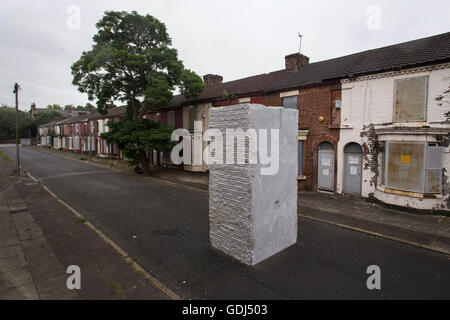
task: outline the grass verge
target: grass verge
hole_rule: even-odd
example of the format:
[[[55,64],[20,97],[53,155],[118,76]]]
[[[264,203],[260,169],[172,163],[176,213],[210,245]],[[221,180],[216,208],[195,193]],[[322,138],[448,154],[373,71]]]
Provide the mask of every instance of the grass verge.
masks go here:
[[[7,154],[0,150],[0,158],[4,160],[9,162],[13,162],[13,161]]]

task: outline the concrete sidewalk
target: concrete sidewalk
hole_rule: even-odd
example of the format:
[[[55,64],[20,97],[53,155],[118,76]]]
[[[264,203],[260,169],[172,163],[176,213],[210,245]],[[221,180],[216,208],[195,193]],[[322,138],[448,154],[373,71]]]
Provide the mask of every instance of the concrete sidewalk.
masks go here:
[[[335,225],[405,243],[436,251],[450,255],[450,218],[443,216],[418,214],[395,210],[385,208],[377,204],[365,201],[360,199],[330,194],[307,192],[303,192],[299,194],[299,216],[309,219]]]
[[[86,221],[77,217],[37,183],[27,177],[13,173],[14,163],[0,158],[0,300],[21,299],[63,300],[82,299],[169,299],[168,295],[151,283],[143,270],[136,269],[131,257],[121,255],[94,231],[86,225]],[[81,270],[81,290],[68,290],[66,282],[69,275],[65,272],[69,265],[78,265]]]

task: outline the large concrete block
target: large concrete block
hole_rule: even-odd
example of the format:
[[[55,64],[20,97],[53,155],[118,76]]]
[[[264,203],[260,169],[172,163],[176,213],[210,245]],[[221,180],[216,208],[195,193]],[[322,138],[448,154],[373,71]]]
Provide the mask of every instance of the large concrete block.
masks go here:
[[[248,163],[249,148],[248,142],[243,154],[238,154],[236,158],[245,156],[247,160],[245,164],[214,164],[210,163],[210,198],[209,202],[210,236],[212,246],[217,249],[249,265],[254,265],[258,263],[295,243],[297,239],[297,183],[298,163],[297,159],[298,151],[298,111],[289,109],[250,104],[211,108],[210,129],[219,129],[224,135],[223,141],[226,142],[226,129],[255,129],[257,133],[262,129],[279,129],[279,163],[277,173],[268,175],[262,171],[270,166],[261,164],[259,152],[257,164]],[[224,162],[230,149],[224,146]],[[271,139],[269,134],[267,150],[271,150]],[[258,137],[258,151],[261,151],[261,142]],[[238,153],[244,151],[235,147],[234,152]]]

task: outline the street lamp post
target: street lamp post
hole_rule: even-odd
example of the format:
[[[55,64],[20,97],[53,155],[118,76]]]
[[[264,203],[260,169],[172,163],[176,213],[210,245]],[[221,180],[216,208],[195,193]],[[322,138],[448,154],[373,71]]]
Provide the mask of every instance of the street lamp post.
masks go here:
[[[14,88],[16,107],[15,121],[16,129],[16,169],[19,174],[20,170],[20,166],[19,151],[19,142],[20,144],[19,137],[19,132],[18,113],[18,92],[20,88],[19,84],[15,82]]]

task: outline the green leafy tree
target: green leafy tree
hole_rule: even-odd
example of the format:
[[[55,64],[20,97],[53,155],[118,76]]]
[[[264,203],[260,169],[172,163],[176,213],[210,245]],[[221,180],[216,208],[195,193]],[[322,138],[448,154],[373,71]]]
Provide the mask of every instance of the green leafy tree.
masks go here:
[[[85,109],[85,110],[90,112],[94,112],[96,109],[95,105],[92,104],[88,102],[87,104],[86,102]]]
[[[43,112],[37,113],[34,120],[34,124],[38,127],[56,120],[67,118],[68,116],[64,114],[62,114],[56,111],[52,111],[48,112]]]
[[[7,108],[0,108],[0,140],[10,140],[15,139],[16,130],[15,127],[15,110]],[[19,110],[18,116],[19,130],[19,138],[27,138],[35,132],[34,128],[33,121],[28,113]]]
[[[126,102],[128,115],[121,123],[124,135],[158,135],[158,130],[165,133],[166,127],[160,126],[154,130],[147,130],[149,121],[143,122],[144,115],[149,111],[159,108],[170,107],[173,96],[173,92],[176,88],[187,98],[197,97],[203,90],[204,85],[200,77],[190,70],[185,68],[178,56],[177,50],[171,47],[171,40],[167,32],[165,24],[150,15],[140,15],[134,11],[130,13],[125,12],[107,11],[103,17],[97,24],[97,34],[93,36],[94,44],[90,51],[83,52],[79,60],[72,65],[73,83],[82,92],[87,94],[90,100],[97,99],[97,110],[103,114],[107,112],[107,107],[117,101]],[[137,154],[130,154],[131,159],[138,160],[144,173],[150,173],[149,162],[145,151],[149,145],[138,145],[135,150]],[[109,138],[120,144],[117,136],[113,135]],[[145,139],[138,139],[134,143],[142,143]],[[133,125],[131,121],[143,123]],[[128,150],[135,149],[129,146]],[[166,144],[171,144],[169,139]]]
[[[62,114],[58,112],[53,110],[53,111],[37,113],[32,123],[30,128],[32,136],[36,136],[37,134],[37,128],[38,128],[43,125],[51,122],[69,117],[68,115]]]
[[[61,106],[57,104],[51,104],[53,105],[49,105],[48,104],[47,109],[54,110],[62,110]]]
[[[107,133],[103,133],[101,137],[106,139],[108,143],[116,143],[119,148],[126,158],[131,159],[130,164],[135,165],[137,168],[140,163],[140,159],[139,154],[142,152],[151,152],[152,150],[165,151],[169,151],[173,145],[170,141],[173,128],[148,119],[143,119],[139,121],[134,121],[127,117],[125,117],[116,122],[109,122],[108,125],[111,130]]]
[[[92,112],[96,110],[96,109],[95,105],[91,104],[92,103],[87,103],[85,106],[79,105],[74,108],[74,110],[81,111]]]

